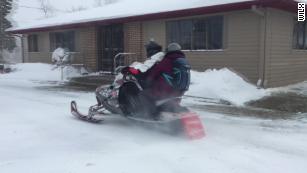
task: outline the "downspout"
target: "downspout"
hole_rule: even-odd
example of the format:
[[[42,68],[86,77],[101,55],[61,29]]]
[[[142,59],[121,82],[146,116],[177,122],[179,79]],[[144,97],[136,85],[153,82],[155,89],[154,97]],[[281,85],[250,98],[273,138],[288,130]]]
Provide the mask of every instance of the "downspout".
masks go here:
[[[260,77],[257,82],[257,86],[260,87],[265,87],[266,85],[266,47],[267,27],[267,12],[265,8],[264,11],[258,9],[256,5],[253,5],[251,9],[254,13],[262,17],[264,21],[263,26],[263,45],[260,44],[260,46],[263,46],[263,50],[260,54],[260,57],[262,54],[262,63],[260,64],[262,67],[262,74],[258,77]],[[261,28],[260,30],[262,30]]]
[[[144,41],[143,36],[143,22],[140,22],[140,42],[139,47],[140,45],[139,52],[140,50],[139,54],[140,53],[139,57],[140,55],[140,60],[143,61],[143,56],[144,58],[143,53],[143,39]]]
[[[264,46],[263,53],[263,80],[262,80],[263,82],[261,84],[262,87],[267,87],[266,71],[266,58],[267,60],[266,55],[267,51],[266,47],[267,41],[266,42],[267,36],[267,10],[265,10],[264,15],[265,15],[264,18],[264,25],[263,46]]]

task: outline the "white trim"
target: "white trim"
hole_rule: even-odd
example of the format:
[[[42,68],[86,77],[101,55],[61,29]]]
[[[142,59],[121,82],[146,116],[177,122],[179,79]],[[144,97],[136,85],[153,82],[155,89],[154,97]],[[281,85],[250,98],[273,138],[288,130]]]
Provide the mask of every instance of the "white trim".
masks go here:
[[[224,49],[200,49],[196,50],[181,50],[184,52],[222,52],[226,50]]]

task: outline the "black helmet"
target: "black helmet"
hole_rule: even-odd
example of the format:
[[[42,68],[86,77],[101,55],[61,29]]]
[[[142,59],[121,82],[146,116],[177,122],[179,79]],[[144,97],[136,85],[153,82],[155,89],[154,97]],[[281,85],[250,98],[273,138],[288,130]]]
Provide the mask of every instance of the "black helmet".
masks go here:
[[[154,41],[150,41],[145,45],[147,56],[148,58],[157,53],[162,51],[162,46],[161,46]]]

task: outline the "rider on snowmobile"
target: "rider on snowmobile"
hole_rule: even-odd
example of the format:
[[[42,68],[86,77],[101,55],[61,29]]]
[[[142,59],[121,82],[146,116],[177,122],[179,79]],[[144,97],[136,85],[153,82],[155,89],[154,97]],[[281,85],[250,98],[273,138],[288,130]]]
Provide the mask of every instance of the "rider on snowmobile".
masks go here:
[[[150,86],[148,92],[151,98],[156,101],[163,100],[171,98],[181,98],[188,89],[190,82],[190,75],[189,73],[190,67],[185,57],[185,54],[181,50],[181,46],[177,43],[172,43],[168,45],[166,50],[166,54],[161,62],[158,63],[148,70],[148,74],[146,76],[146,83]],[[181,99],[177,99],[176,105],[180,103]],[[182,67],[187,69],[182,70]],[[178,74],[179,76],[175,76]],[[177,64],[180,63],[180,65]]]
[[[141,112],[145,116],[157,117],[162,110],[167,109],[171,109],[179,106],[172,106],[174,103],[179,105],[181,99],[175,99],[167,104],[162,105],[157,105],[158,101],[164,100],[172,98],[177,98],[181,97],[188,88],[190,83],[189,66],[185,58],[184,54],[181,50],[181,46],[177,43],[170,43],[166,51],[166,56],[161,51],[162,47],[153,41],[150,41],[146,46],[147,57],[151,57],[142,64],[140,63],[133,64],[129,67],[133,67],[132,72],[138,76],[138,80],[144,89],[143,91],[139,92],[131,87],[123,87],[121,92],[127,94],[122,94],[122,96],[129,97],[133,97],[138,98],[139,105],[143,105],[137,111]],[[137,70],[136,74],[134,70]]]
[[[139,81],[144,88],[147,88],[146,77],[146,76],[152,67],[156,64],[160,62],[164,58],[165,54],[162,50],[162,46],[155,42],[156,41],[150,40],[145,46],[147,59],[142,63],[138,62],[135,62],[133,63],[129,66],[138,71],[135,72],[138,73],[138,77],[137,75]]]
[[[126,74],[129,73],[134,75],[137,79],[138,83],[142,86],[143,90],[141,94],[138,88],[133,84],[129,83],[125,84],[120,88],[119,93],[119,102],[124,113],[128,115],[130,114],[134,114],[137,112],[142,112],[142,115],[145,109],[149,109],[152,111],[145,111],[148,112],[152,112],[156,108],[153,106],[149,108],[143,107],[143,110],[136,110],[132,102],[135,102],[138,106],[141,102],[146,103],[150,101],[151,102],[145,105],[154,105],[154,101],[151,101],[150,97],[147,93],[151,86],[146,79],[146,77],[152,67],[163,59],[165,55],[162,51],[162,46],[155,42],[156,41],[150,40],[145,46],[147,59],[143,63],[137,62],[132,63],[130,66],[122,69],[122,74]],[[121,78],[123,77],[120,73],[116,78]]]
[[[158,63],[150,69],[146,77],[147,77],[147,82],[151,84],[151,90],[154,97],[158,100],[167,98],[172,97],[179,97],[183,95],[185,91],[181,90],[177,90],[173,85],[173,81],[171,81],[173,77],[174,62],[178,59],[181,58],[185,58],[185,54],[181,51],[181,46],[177,43],[171,43],[166,50],[166,54],[161,62]]]

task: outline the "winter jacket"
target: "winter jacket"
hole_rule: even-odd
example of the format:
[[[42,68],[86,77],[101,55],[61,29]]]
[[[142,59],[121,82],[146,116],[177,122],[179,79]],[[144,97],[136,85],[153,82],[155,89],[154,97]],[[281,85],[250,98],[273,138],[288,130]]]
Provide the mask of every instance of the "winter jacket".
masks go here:
[[[143,73],[147,72],[147,70],[154,66],[156,63],[161,62],[165,55],[163,52],[159,52],[155,54],[145,61],[143,62],[145,63],[135,62],[130,65],[130,67],[132,67],[139,70],[139,71]]]
[[[181,96],[184,94],[181,92],[177,91],[168,83],[163,75],[164,74],[166,74],[172,76],[173,70],[173,63],[176,59],[181,58],[185,58],[185,56],[183,52],[179,51],[174,51],[176,52],[170,52],[166,54],[162,61],[153,66],[152,68],[148,70],[146,77],[147,83],[150,83],[151,87],[150,88],[152,95],[156,100],[163,99],[171,97],[176,97]]]

